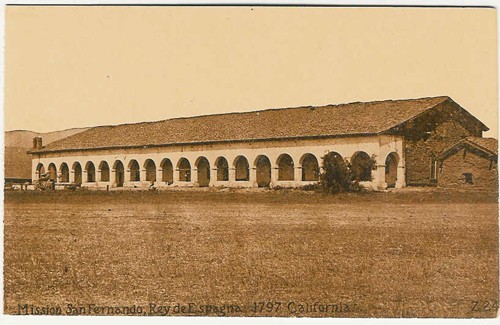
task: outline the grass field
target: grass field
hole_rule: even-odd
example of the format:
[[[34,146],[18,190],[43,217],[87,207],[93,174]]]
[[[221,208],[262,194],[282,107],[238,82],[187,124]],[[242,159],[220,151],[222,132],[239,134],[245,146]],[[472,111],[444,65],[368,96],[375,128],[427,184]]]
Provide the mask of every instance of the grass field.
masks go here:
[[[144,314],[161,314],[160,305],[169,306],[168,315],[181,315],[181,307],[193,303],[190,314],[199,315],[351,317],[493,317],[498,303],[498,214],[497,193],[465,192],[431,189],[407,189],[387,193],[329,195],[297,191],[216,191],[136,192],[6,192],[4,226],[4,312],[18,314],[18,305],[61,306],[64,315],[68,304],[82,307],[80,311],[89,311],[88,304],[103,306],[144,306]]]

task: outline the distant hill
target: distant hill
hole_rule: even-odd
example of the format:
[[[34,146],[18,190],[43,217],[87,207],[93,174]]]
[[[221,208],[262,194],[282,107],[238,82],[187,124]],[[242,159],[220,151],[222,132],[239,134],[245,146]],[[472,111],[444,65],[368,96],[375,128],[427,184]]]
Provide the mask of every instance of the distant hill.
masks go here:
[[[5,179],[31,179],[31,156],[26,153],[32,148],[33,138],[37,136],[42,137],[43,141],[43,145],[45,145],[55,141],[89,129],[87,128],[76,128],[66,130],[41,133],[25,130],[5,131]]]
[[[32,147],[32,140],[34,137],[39,136],[43,138],[43,144],[45,145],[55,141],[86,130],[90,128],[74,128],[70,129],[43,133],[32,132],[34,131],[23,130],[5,131],[5,147],[24,147],[28,148],[28,149]]]

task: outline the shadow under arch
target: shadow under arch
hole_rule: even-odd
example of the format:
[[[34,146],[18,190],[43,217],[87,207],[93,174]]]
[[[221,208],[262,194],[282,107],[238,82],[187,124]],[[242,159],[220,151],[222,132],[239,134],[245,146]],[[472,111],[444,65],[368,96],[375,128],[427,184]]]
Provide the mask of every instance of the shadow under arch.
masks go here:
[[[123,187],[124,183],[124,181],[125,171],[123,162],[117,159],[113,165],[113,169],[115,172],[115,183],[117,187]]]
[[[269,159],[266,155],[259,155],[255,160],[254,165],[256,168],[256,179],[258,187],[269,187],[271,182],[271,163]]]
[[[235,159],[233,164],[235,169],[235,181],[248,181],[249,179],[249,164],[247,158],[244,156],[240,155],[235,158]]]
[[[278,181],[293,181],[294,179],[294,162],[292,158],[289,154],[284,153],[279,156],[276,162],[276,163],[278,167]]]
[[[318,160],[315,155],[310,153],[307,153],[303,155],[302,156],[299,162],[300,162],[301,168],[301,174],[302,181],[318,181],[320,173],[319,165]]]

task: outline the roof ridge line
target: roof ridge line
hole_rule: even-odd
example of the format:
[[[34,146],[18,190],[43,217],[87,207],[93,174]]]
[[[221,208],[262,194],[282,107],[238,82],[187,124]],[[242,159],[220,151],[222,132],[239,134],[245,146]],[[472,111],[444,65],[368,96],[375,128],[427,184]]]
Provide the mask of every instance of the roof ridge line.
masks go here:
[[[90,128],[86,131],[77,133],[50,143],[39,152],[61,149],[82,148],[96,149],[102,145],[114,147],[124,143],[136,145],[140,143],[146,143],[150,145],[193,142],[198,143],[218,142],[227,140],[236,141],[255,141],[262,139],[300,138],[315,136],[325,136],[332,137],[359,134],[383,134],[391,131],[395,127],[427,112],[434,107],[438,106],[452,99],[448,96],[437,96],[408,99],[390,99],[367,102],[356,102],[318,106],[305,106],[282,108],[273,108],[244,112],[234,112],[172,118],[154,122],[153,121],[112,125],[103,125]],[[269,132],[264,135],[255,130],[259,125]],[[360,123],[359,114],[367,115],[370,119]],[[278,131],[273,127],[276,123],[282,126],[286,131]],[[292,119],[297,123],[295,128],[289,125]],[[346,112],[354,117],[346,121]],[[213,129],[215,125],[222,131],[216,133]],[[390,111],[392,118],[387,118],[386,113]],[[108,142],[106,135],[112,136]],[[95,142],[100,142],[98,147]],[[318,109],[310,111],[311,108]]]
[[[488,148],[487,148],[483,145],[479,143],[473,142],[475,141],[470,140],[470,138],[485,139],[492,139],[498,141],[498,140],[494,138],[472,137],[466,137],[459,142],[463,142],[467,141],[474,145],[474,146],[478,147],[483,150],[491,153],[494,155],[498,154],[494,152]]]
[[[132,122],[116,124],[99,125],[92,127],[86,127],[89,129],[107,127],[115,127],[127,125],[133,125],[150,124],[159,123],[167,121],[191,119],[215,116],[230,115],[236,115],[258,113],[263,112],[287,110],[302,109],[308,109],[306,108],[314,109],[332,107],[340,107],[355,104],[376,104],[386,102],[400,102],[416,100],[432,99],[443,98],[443,100],[452,99],[448,96],[445,95],[441,96],[433,96],[414,98],[395,99],[391,99],[371,101],[357,101],[345,103],[334,104],[316,105],[317,106],[310,105],[287,107],[277,107],[273,108],[257,109],[248,111],[240,112],[227,112],[219,113],[205,114],[190,116],[182,116],[152,121]]]

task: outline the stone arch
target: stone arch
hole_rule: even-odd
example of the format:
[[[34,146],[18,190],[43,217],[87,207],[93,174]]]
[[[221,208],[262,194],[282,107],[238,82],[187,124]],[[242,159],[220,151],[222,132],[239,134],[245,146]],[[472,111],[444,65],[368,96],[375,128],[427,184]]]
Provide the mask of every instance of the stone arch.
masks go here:
[[[82,168],[80,163],[79,162],[75,162],[72,167],[72,170],[74,174],[74,183],[77,185],[81,185],[82,181]]]
[[[321,166],[325,169],[326,173],[328,169],[334,165],[337,166],[343,166],[344,162],[344,158],[337,152],[331,151],[333,152],[328,152],[323,158],[323,165],[324,165],[325,161],[332,165],[328,166]],[[333,174],[329,176],[337,179],[340,175],[335,175]]]
[[[155,182],[156,180],[156,166],[155,162],[151,159],[147,159],[144,164],[144,167],[146,171],[146,181],[151,182]]]
[[[160,166],[162,170],[162,182],[164,182],[168,184],[172,184],[173,182],[173,166],[171,160],[167,158],[166,158],[164,159],[163,159],[160,165]]]
[[[249,179],[249,165],[248,161],[246,157],[240,155],[236,157],[233,164],[235,169],[235,181],[248,181]]]
[[[130,181],[133,182],[140,181],[140,170],[139,163],[134,159],[133,159],[129,162],[128,166],[130,178]]]
[[[179,172],[179,181],[184,182],[190,182],[191,180],[191,165],[188,159],[183,157],[181,158],[180,158],[177,165],[177,169]]]
[[[70,173],[69,172],[69,168],[67,164],[63,162],[60,167],[61,177],[61,182],[64,183],[69,183],[69,177]]]
[[[217,171],[217,181],[228,181],[229,179],[229,166],[228,162],[226,158],[221,156],[216,159],[215,164]]]
[[[125,171],[123,163],[119,160],[116,160],[114,164],[113,165],[113,169],[115,173],[115,180],[114,180],[117,187],[123,187],[124,183],[124,179]]]
[[[269,187],[271,182],[271,163],[269,159],[266,155],[259,155],[255,160],[254,164],[256,169],[256,179],[258,187]]]
[[[392,188],[396,186],[397,178],[397,170],[399,162],[399,155],[395,152],[393,152],[387,155],[385,162],[385,181],[387,185],[388,188]]]
[[[337,152],[331,151],[333,152],[329,152],[323,157],[332,161],[335,161],[336,163],[340,163],[344,161],[343,157]]]
[[[99,165],[100,175],[100,181],[105,182],[109,182],[110,180],[110,171],[109,164],[105,161],[101,161]]]
[[[40,176],[44,174],[45,174],[45,168],[43,164],[42,163],[38,163],[37,167],[36,168],[37,179],[38,178],[42,177]]]
[[[302,181],[318,181],[320,171],[319,170],[319,164],[317,159],[316,156],[310,153],[307,153],[302,156],[300,160],[302,176]]]
[[[362,151],[357,151],[351,158],[351,166],[355,179],[359,181],[372,181],[372,167],[371,158],[366,152]]]
[[[201,156],[196,160],[195,165],[197,169],[197,180],[200,187],[208,187],[210,182],[210,164],[207,158],[203,156]]]
[[[53,180],[57,181],[57,169],[55,164],[54,163],[50,163],[48,167],[48,172],[51,180]]]
[[[278,158],[276,162],[276,163],[278,167],[278,181],[293,181],[294,179],[294,164],[293,160],[291,156],[287,154],[281,154]]]
[[[88,161],[90,162],[87,162],[85,168],[87,175],[87,182],[91,183],[96,181],[96,173],[95,166],[92,161]]]

